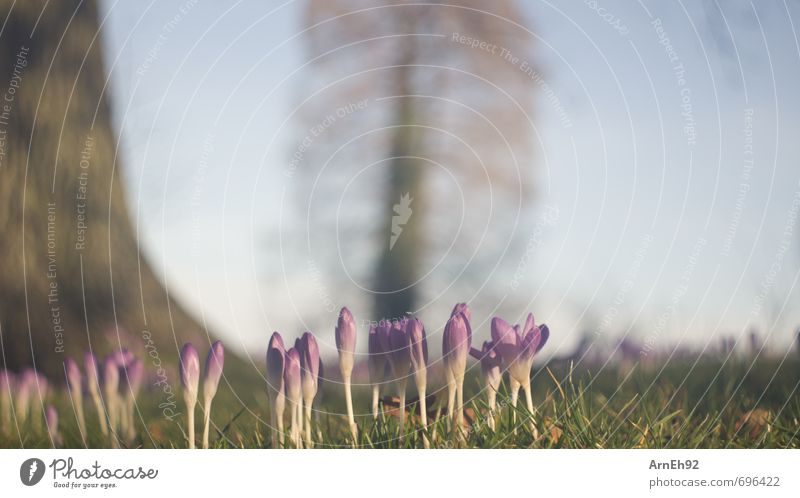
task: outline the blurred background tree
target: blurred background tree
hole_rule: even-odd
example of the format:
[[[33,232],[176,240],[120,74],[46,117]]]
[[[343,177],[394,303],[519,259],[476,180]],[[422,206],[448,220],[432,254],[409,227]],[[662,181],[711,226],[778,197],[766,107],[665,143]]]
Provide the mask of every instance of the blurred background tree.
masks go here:
[[[27,1],[0,0],[0,15],[4,19],[0,49],[0,90],[4,105],[0,131],[3,148],[0,189],[0,315],[3,363],[12,370],[33,363],[46,374],[62,377],[64,355],[77,355],[90,347],[101,355],[113,348],[128,347],[144,355],[144,330],[149,331],[164,363],[174,363],[178,348],[185,340],[209,341],[199,325],[171,298],[142,255],[129,216],[120,177],[117,142],[112,126],[107,94],[107,78],[103,63],[97,5],[94,0]]]
[[[526,209],[532,197],[535,132],[532,121],[536,81],[533,53],[535,45],[520,6],[514,1],[481,2],[476,0],[422,3],[310,0],[305,11],[306,73],[299,86],[302,98],[296,110],[297,145],[291,164],[298,170],[297,197],[307,218],[298,220],[307,230],[305,251],[299,251],[315,270],[325,268],[324,279],[331,279],[340,299],[351,302],[367,291],[372,297],[373,319],[420,311],[452,288],[465,300],[483,291],[498,295],[510,280],[496,277],[510,270],[520,259],[511,257],[520,247],[520,228],[531,211]]]

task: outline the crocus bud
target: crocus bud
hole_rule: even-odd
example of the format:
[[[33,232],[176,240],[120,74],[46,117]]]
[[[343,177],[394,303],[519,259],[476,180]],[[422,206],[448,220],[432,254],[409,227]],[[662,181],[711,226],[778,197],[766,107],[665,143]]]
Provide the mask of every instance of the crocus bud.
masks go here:
[[[71,358],[67,358],[65,361],[65,366],[66,376],[69,387],[71,391],[81,392],[82,388],[82,384],[81,373],[79,368],[76,362]]]
[[[343,376],[347,373],[352,372],[354,361],[354,354],[356,346],[356,339],[357,333],[354,319],[349,309],[345,307],[341,309],[335,331],[335,340],[340,360],[340,366]]]
[[[35,370],[29,370],[29,373],[31,381],[33,392],[37,394],[40,401],[43,403],[49,392],[49,382],[46,377],[42,374]]]
[[[495,429],[496,425],[495,417],[496,407],[496,397],[502,380],[501,361],[500,357],[494,349],[494,344],[490,341],[485,341],[480,351],[472,349],[470,354],[480,360],[483,379],[487,398],[488,412],[488,424],[491,429]]]
[[[385,371],[387,360],[382,345],[381,337],[382,333],[383,321],[378,325],[371,325],[369,330],[368,341],[368,362],[370,378],[371,383],[376,384],[380,383],[384,381]]]
[[[318,345],[312,333],[305,332],[300,341],[301,365],[301,376],[303,405],[305,412],[302,424],[305,429],[305,439],[310,446],[312,442],[311,419],[313,402],[318,390],[318,383],[320,368],[320,357]]]
[[[139,393],[144,377],[144,366],[141,360],[134,358],[128,365],[126,372],[127,373],[126,377],[129,389],[129,395],[134,398]]]
[[[410,337],[407,325],[410,319],[405,318],[394,321],[390,330],[389,339],[390,363],[392,366],[396,380],[407,376],[411,365]]]
[[[184,392],[184,400],[187,407],[189,449],[195,448],[195,432],[194,411],[197,401],[200,366],[199,365],[199,356],[197,351],[191,343],[186,343],[183,347],[180,354],[180,377]]]
[[[221,341],[215,341],[212,345],[206,360],[203,382],[204,396],[204,400],[210,401],[216,394],[221,376],[223,372],[224,360],[224,347]]]
[[[204,397],[203,404],[205,415],[205,419],[203,435],[203,448],[209,448],[210,417],[212,401],[217,391],[219,382],[223,371],[224,359],[224,348],[221,341],[217,341],[212,344],[206,361],[203,382],[203,393]]]
[[[415,372],[426,368],[428,361],[428,353],[426,335],[424,327],[421,321],[415,318],[408,321],[407,326],[410,344],[410,358]]]
[[[33,381],[32,371],[28,370],[24,370],[19,376],[16,383],[16,394],[14,397],[14,403],[16,410],[16,416],[19,421],[20,426],[25,423],[29,414],[30,408],[30,398],[34,380]]]
[[[133,441],[136,435],[134,424],[134,419],[135,401],[140,391],[144,376],[144,366],[141,360],[133,357],[128,360],[125,370],[123,368],[124,375],[122,379],[126,382],[126,386],[123,390],[124,398],[124,412],[122,413],[123,429],[125,436],[128,441]]]
[[[267,392],[270,402],[270,426],[272,430],[272,442],[273,446],[277,446],[278,442],[282,445],[284,441],[283,426],[283,422],[285,406],[284,374],[286,353],[283,341],[281,336],[278,332],[274,332],[270,338],[266,355],[267,371]]]
[[[76,362],[71,358],[65,359],[65,368],[70,397],[74,408],[81,436],[85,443],[86,429],[86,425],[83,407],[82,384],[81,372]]]
[[[99,374],[97,361],[95,355],[87,350],[84,355],[84,367],[86,374],[86,384],[87,390],[92,400],[98,419],[102,434],[108,437],[108,430],[105,411],[104,411],[99,392]]]
[[[469,311],[466,305],[457,305],[445,327],[443,335],[443,360],[448,389],[448,416],[454,419],[460,436],[463,425],[463,385],[466,367],[466,361],[470,350],[472,333],[468,315]]]
[[[427,426],[427,404],[426,395],[427,373],[428,353],[426,335],[424,327],[421,321],[416,318],[412,318],[407,322],[406,327],[408,333],[409,343],[410,359],[419,398],[420,420],[424,430]],[[429,447],[429,442],[427,436],[423,433],[423,441],[425,448]]]
[[[110,356],[104,361],[103,368],[103,393],[105,401],[106,410],[108,414],[109,426],[112,435],[117,431],[119,422],[117,414],[119,410],[118,394],[119,392],[119,367],[114,357]],[[112,443],[116,444],[116,440],[112,439]]]
[[[283,379],[286,353],[283,340],[281,336],[278,332],[274,332],[271,337],[269,343],[266,357],[267,365],[267,380],[271,390],[278,391],[283,391]]]
[[[299,351],[295,348],[290,348],[286,355],[284,371],[284,382],[287,402],[289,402],[291,417],[291,438],[295,447],[300,447],[301,442],[300,435],[300,430],[302,403],[301,357]]]
[[[93,391],[97,392],[99,384],[99,376],[96,358],[94,354],[88,351],[84,355],[84,368],[86,373],[87,383],[87,389],[90,393]]]
[[[107,357],[104,363],[103,376],[103,382],[105,394],[113,393],[115,397],[119,388],[119,367],[114,358],[112,357]]]
[[[58,430],[58,414],[56,410],[52,405],[48,405],[45,411],[45,419],[49,436],[54,446],[61,446],[61,438],[60,434]]]
[[[302,393],[301,376],[301,359],[299,351],[294,347],[287,350],[284,371],[284,381],[287,398],[291,401],[299,402]]]
[[[398,417],[402,434],[404,430],[405,414],[405,399],[407,379],[411,366],[409,333],[406,326],[409,320],[404,318],[390,322],[385,320],[380,323],[377,328],[382,349],[386,354],[391,367],[399,398]]]
[[[391,342],[393,323],[392,321],[383,319],[379,322],[376,328],[376,335],[379,345],[379,349],[382,353],[387,363],[391,364],[391,357],[393,349]]]
[[[306,385],[313,387],[315,391],[319,375],[320,357],[318,345],[312,333],[310,332],[305,332],[300,340],[300,346],[299,351],[301,354],[301,372],[304,392],[306,389]]]
[[[380,384],[384,381],[387,361],[381,345],[380,334],[378,330],[378,325],[371,325],[369,330],[368,341],[368,366],[370,382],[372,386],[372,411],[373,419],[377,419],[378,415],[378,408],[380,392]]]
[[[199,374],[200,369],[199,364],[199,356],[197,351],[191,343],[186,343],[183,347],[180,354],[180,378],[184,391],[184,397],[190,400],[194,400],[189,408],[193,408],[198,394]]]
[[[354,356],[356,344],[356,327],[354,319],[350,311],[344,306],[340,312],[337,324],[335,330],[335,340],[339,356],[339,365],[345,392],[345,400],[349,423],[354,440],[356,439],[357,433],[352,403],[351,378],[354,365]]]
[[[466,363],[466,358],[469,352],[471,344],[471,329],[469,321],[467,317],[464,313],[459,312],[451,317],[446,324],[443,336],[443,354],[445,362],[453,366],[450,368],[465,369]]]

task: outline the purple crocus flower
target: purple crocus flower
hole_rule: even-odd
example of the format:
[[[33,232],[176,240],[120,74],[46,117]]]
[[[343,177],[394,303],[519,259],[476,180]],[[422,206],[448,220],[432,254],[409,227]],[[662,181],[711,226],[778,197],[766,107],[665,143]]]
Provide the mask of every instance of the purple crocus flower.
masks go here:
[[[409,318],[403,318],[393,322],[390,330],[389,339],[389,360],[395,374],[396,379],[408,376],[411,365],[410,336],[408,328]]]
[[[195,448],[195,434],[194,413],[197,402],[200,370],[198,353],[195,347],[190,343],[186,343],[183,347],[180,353],[180,378],[183,389],[184,399],[187,407],[189,448]]]
[[[301,425],[305,430],[305,437],[306,441],[310,446],[312,443],[311,418],[312,412],[313,402],[318,390],[318,384],[321,366],[319,348],[315,338],[311,332],[305,332],[301,338],[299,352],[301,356],[301,377],[303,404],[305,411],[304,417],[301,421]]]
[[[205,421],[203,435],[203,448],[207,449],[209,445],[210,414],[212,401],[217,391],[224,365],[224,346],[220,340],[213,342],[206,360],[203,382],[203,404],[205,416]]]
[[[354,418],[351,387],[351,379],[354,366],[354,358],[357,334],[356,326],[352,313],[344,306],[340,312],[337,324],[335,330],[335,340],[339,356],[339,365],[344,385],[347,414],[352,436],[355,440],[357,436],[357,427]]]
[[[58,414],[56,410],[52,405],[48,405],[45,411],[45,419],[49,436],[54,447],[60,446],[62,442],[61,436],[58,429]]]
[[[109,431],[112,438],[112,444],[116,444],[115,436],[118,430],[119,425],[118,414],[120,410],[119,393],[119,367],[114,356],[109,356],[104,360],[103,367],[103,393],[106,410],[108,415]]]
[[[270,402],[270,424],[272,432],[272,442],[275,447],[278,441],[283,445],[284,441],[284,424],[283,424],[285,405],[285,397],[284,376],[286,352],[282,338],[278,332],[274,332],[270,338],[266,355],[267,371],[267,389]]]
[[[420,420],[424,431],[427,427],[427,412],[426,395],[428,352],[425,328],[420,320],[416,318],[411,318],[406,325],[408,335],[411,367],[413,372],[419,398]],[[423,433],[423,443],[425,447],[429,447],[429,442],[426,435]]]
[[[31,369],[26,369],[20,373],[16,383],[16,394],[14,397],[14,402],[16,410],[16,417],[20,425],[24,425],[28,418],[30,411],[31,395],[35,380],[35,374]]]
[[[142,361],[138,359],[135,359],[129,363],[126,370],[127,375],[126,376],[128,383],[129,391],[131,396],[130,397],[135,399],[141,389],[144,377],[144,365]]]
[[[380,386],[385,381],[386,371],[388,364],[388,357],[382,346],[383,343],[388,343],[388,339],[384,337],[389,335],[391,328],[391,323],[387,321],[383,320],[376,325],[371,325],[369,330],[368,343],[368,363],[370,382],[372,386],[372,411],[373,419],[377,419],[378,415],[378,405],[380,393]]]
[[[298,350],[293,347],[288,350],[285,357],[284,372],[284,382],[286,397],[290,408],[291,420],[291,439],[295,447],[299,448],[301,444],[300,424],[302,413],[302,389],[301,366],[301,356]]]
[[[103,437],[108,436],[108,429],[105,412],[100,395],[100,378],[97,361],[95,355],[88,350],[84,355],[84,367],[86,374],[86,388],[93,402]]]
[[[122,369],[124,373],[122,379],[126,381],[127,387],[123,389],[124,398],[123,427],[126,439],[130,442],[134,440],[136,434],[134,424],[134,417],[135,401],[141,389],[144,376],[144,366],[141,360],[134,358],[128,361],[126,368]]]
[[[71,401],[74,408],[82,440],[85,441],[86,435],[86,424],[83,406],[82,385],[82,378],[80,370],[76,362],[71,358],[65,359],[65,370],[68,388]]]
[[[36,388],[38,390],[39,398],[42,403],[45,401],[48,396],[50,386],[49,382],[45,376],[37,371],[34,371],[35,376],[34,377]]]
[[[463,426],[463,384],[466,368],[466,362],[470,349],[472,333],[469,318],[469,311],[465,304],[455,306],[452,314],[445,327],[443,337],[443,360],[448,389],[448,416],[454,419],[459,431]]]
[[[404,430],[406,387],[411,367],[411,361],[410,338],[407,326],[409,318],[404,318],[390,322],[385,321],[386,325],[378,327],[379,333],[378,337],[381,342],[381,347],[387,356],[398,392],[399,403],[398,414],[401,434]]]
[[[33,416],[32,420],[35,430],[40,430],[42,427],[42,422],[44,414],[44,410],[40,411],[36,410],[36,406],[43,406],[47,397],[49,389],[49,383],[45,377],[32,368],[26,368],[21,375],[21,380],[18,385],[19,393],[17,404],[21,409],[17,410],[20,420],[24,421]],[[34,402],[38,400],[38,405]]]
[[[534,414],[530,384],[530,372],[534,356],[544,345],[549,337],[549,328],[545,325],[535,326],[533,314],[529,314],[523,328],[518,325],[512,327],[504,319],[497,317],[493,318],[491,325],[491,334],[495,349],[500,356],[509,373],[512,402],[512,407],[516,407],[519,388],[522,387],[525,393],[527,406],[530,414]],[[538,432],[532,421],[532,429],[535,436]],[[516,410],[513,410],[513,417],[515,420]]]
[[[489,410],[488,424],[491,429],[495,429],[496,396],[502,379],[501,364],[501,359],[495,350],[492,341],[484,341],[481,351],[471,347],[470,354],[480,361],[483,379],[486,391]]]

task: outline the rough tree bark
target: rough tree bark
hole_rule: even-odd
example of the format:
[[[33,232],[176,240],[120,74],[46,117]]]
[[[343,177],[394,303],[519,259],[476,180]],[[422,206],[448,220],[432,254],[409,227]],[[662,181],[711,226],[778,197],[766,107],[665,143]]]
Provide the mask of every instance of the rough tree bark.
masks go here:
[[[188,339],[207,344],[208,336],[168,293],[141,254],[127,209],[121,177],[120,160],[109,107],[107,79],[103,63],[96,1],[61,0],[57,2],[0,0],[0,19],[5,20],[0,35],[0,200],[0,321],[2,328],[2,361],[8,368],[15,369],[32,364],[52,377],[63,376],[63,360],[90,347],[100,355],[119,347],[127,347],[144,356],[154,348],[164,363],[174,362],[179,346]],[[149,336],[154,341],[150,350],[145,350]]]

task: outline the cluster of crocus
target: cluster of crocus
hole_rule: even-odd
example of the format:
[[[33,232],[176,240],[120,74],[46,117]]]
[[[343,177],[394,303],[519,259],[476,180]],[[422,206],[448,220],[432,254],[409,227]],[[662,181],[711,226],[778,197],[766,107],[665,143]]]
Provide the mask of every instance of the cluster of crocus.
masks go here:
[[[26,369],[17,374],[4,369],[0,371],[0,414],[3,430],[7,432],[15,419],[18,426],[22,427],[29,423],[36,430],[40,429],[44,412],[36,409],[36,401],[39,400],[39,407],[43,406],[50,390],[49,383],[45,377],[33,369]]]
[[[183,395],[187,410],[187,428],[189,448],[195,448],[195,409],[198,401],[200,374],[200,366],[198,350],[190,343],[186,343],[180,351],[180,378],[183,390]],[[203,407],[204,415],[203,448],[209,448],[209,434],[211,419],[211,409],[212,401],[216,394],[223,371],[224,363],[224,348],[221,341],[216,341],[212,345],[206,359],[203,381]]]
[[[85,376],[81,372],[81,368],[73,358],[67,357],[64,363],[64,371],[66,390],[83,444],[88,444],[87,424],[83,401],[85,393],[92,399],[103,438],[109,438],[111,446],[116,446],[120,440],[131,442],[136,438],[134,419],[135,401],[141,388],[144,375],[144,364],[126,349],[113,352],[99,363],[93,353],[85,352],[84,359]],[[32,430],[41,430],[42,419],[53,444],[57,447],[61,441],[58,425],[59,418],[55,407],[46,404],[51,385],[44,376],[32,369],[26,369],[17,375],[5,370],[0,370],[0,418],[4,432],[10,427],[13,419],[22,430],[30,422]],[[41,408],[38,416],[34,416],[37,403]]]
[[[295,342],[295,347],[286,350],[282,336],[276,332],[271,335],[266,355],[268,392],[271,407],[270,416],[270,426],[276,429],[272,434],[273,445],[284,444],[284,414],[287,402],[290,410],[290,440],[294,446],[311,445],[311,411],[322,369],[317,342],[311,333],[307,332]],[[427,425],[426,416],[425,395],[427,372],[427,346],[424,326],[415,318],[405,318],[393,322],[385,320],[369,329],[369,363],[371,382],[373,386],[373,416],[378,417],[378,400],[380,385],[385,381],[386,371],[390,367],[396,383],[400,400],[399,417],[401,432],[404,426],[404,412],[407,379],[412,372],[420,395],[423,427]],[[346,308],[341,309],[334,331],[339,360],[339,367],[343,382],[348,422],[354,443],[358,435],[353,408],[351,379],[354,366],[357,331],[352,313]]]
[[[82,440],[86,443],[87,435],[86,418],[83,403],[84,393],[88,394],[93,403],[103,435],[109,438],[115,447],[120,439],[131,443],[136,437],[134,412],[136,401],[144,379],[144,366],[141,360],[128,350],[122,349],[112,353],[99,362],[91,351],[84,354],[85,377],[81,373],[80,367],[74,359],[66,358],[64,365],[66,384],[70,400],[74,410]]]
[[[454,307],[444,328],[442,361],[447,385],[447,413],[456,434],[464,435],[464,381],[468,356],[473,355],[480,363],[488,399],[488,424],[493,429],[496,425],[496,397],[502,381],[503,369],[509,372],[512,404],[516,407],[520,386],[524,391],[529,412],[534,414],[530,386],[530,373],[534,354],[540,350],[550,334],[546,325],[536,326],[531,314],[523,327],[509,325],[500,318],[493,318],[491,329],[492,340],[484,342],[481,351],[471,347],[472,341],[471,312],[464,302]],[[370,326],[368,336],[368,361],[369,379],[372,389],[372,417],[378,419],[381,386],[387,382],[387,371],[397,390],[398,408],[398,424],[401,435],[405,432],[406,387],[409,378],[413,377],[419,397],[420,422],[423,445],[428,448],[427,391],[428,357],[427,336],[423,323],[415,317],[409,316],[394,320],[382,320]],[[295,347],[286,350],[282,336],[276,331],[270,338],[267,353],[267,379],[270,404],[270,426],[275,428],[272,437],[273,445],[284,444],[284,412],[288,401],[290,412],[290,439],[295,448],[303,444],[301,435],[305,426],[305,442],[311,444],[310,411],[318,386],[320,366],[318,345],[309,331],[295,342]],[[334,332],[344,390],[348,424],[355,443],[357,428],[353,409],[351,380],[354,367],[357,332],[353,314],[346,308],[341,309]],[[303,418],[302,406],[307,409]]]
[[[9,433],[12,425],[15,421],[19,430],[25,431],[32,430],[37,431],[41,429],[41,420],[44,419],[46,430],[51,442],[54,447],[62,445],[62,438],[58,429],[58,414],[53,405],[44,405],[50,392],[49,383],[43,375],[32,369],[27,369],[16,375],[10,371],[3,369],[0,372],[0,428],[3,433]],[[37,400],[39,406],[44,407],[42,412],[37,416]]]
[[[113,445],[120,437],[130,442],[135,436],[134,419],[135,399],[141,387],[144,372],[142,362],[127,350],[119,350],[108,356],[104,361],[103,380],[103,392]]]
[[[271,427],[277,428],[273,435],[273,444],[277,441],[284,445],[284,415],[287,402],[290,410],[290,441],[297,448],[302,447],[304,442],[309,447],[313,445],[312,437],[311,418],[314,400],[317,394],[323,366],[320,357],[317,341],[311,332],[305,332],[300,338],[296,339],[294,347],[286,350],[281,335],[276,331],[270,338],[266,357],[268,392],[271,408]]]
[[[527,408],[530,414],[534,413],[530,380],[530,373],[534,356],[545,344],[549,337],[549,328],[545,325],[535,325],[533,314],[528,314],[524,326],[516,325],[512,326],[500,317],[494,317],[491,323],[491,341],[485,342],[481,351],[471,350],[472,355],[480,359],[490,408],[490,425],[494,425],[493,414],[495,407],[496,393],[501,381],[500,364],[508,371],[512,408],[512,419],[516,420],[516,409],[520,386],[525,394]],[[531,420],[531,429],[536,436],[537,432],[535,424]]]
[[[35,370],[28,368],[23,371],[16,379],[15,414],[19,425],[25,425],[29,420],[35,429],[41,429],[42,413],[41,409],[38,412],[38,416],[33,416],[36,412],[36,402],[38,399],[40,408],[43,405],[49,393],[49,383],[45,376]]]
[[[377,418],[377,395],[379,395],[379,386],[385,379],[386,366],[390,368],[397,390],[398,400],[398,420],[401,433],[405,431],[405,413],[407,380],[412,374],[419,394],[422,429],[427,427],[426,405],[427,362],[428,362],[426,333],[422,321],[413,317],[404,317],[397,320],[383,320],[370,328],[370,338],[371,382],[373,386],[373,416]]]

